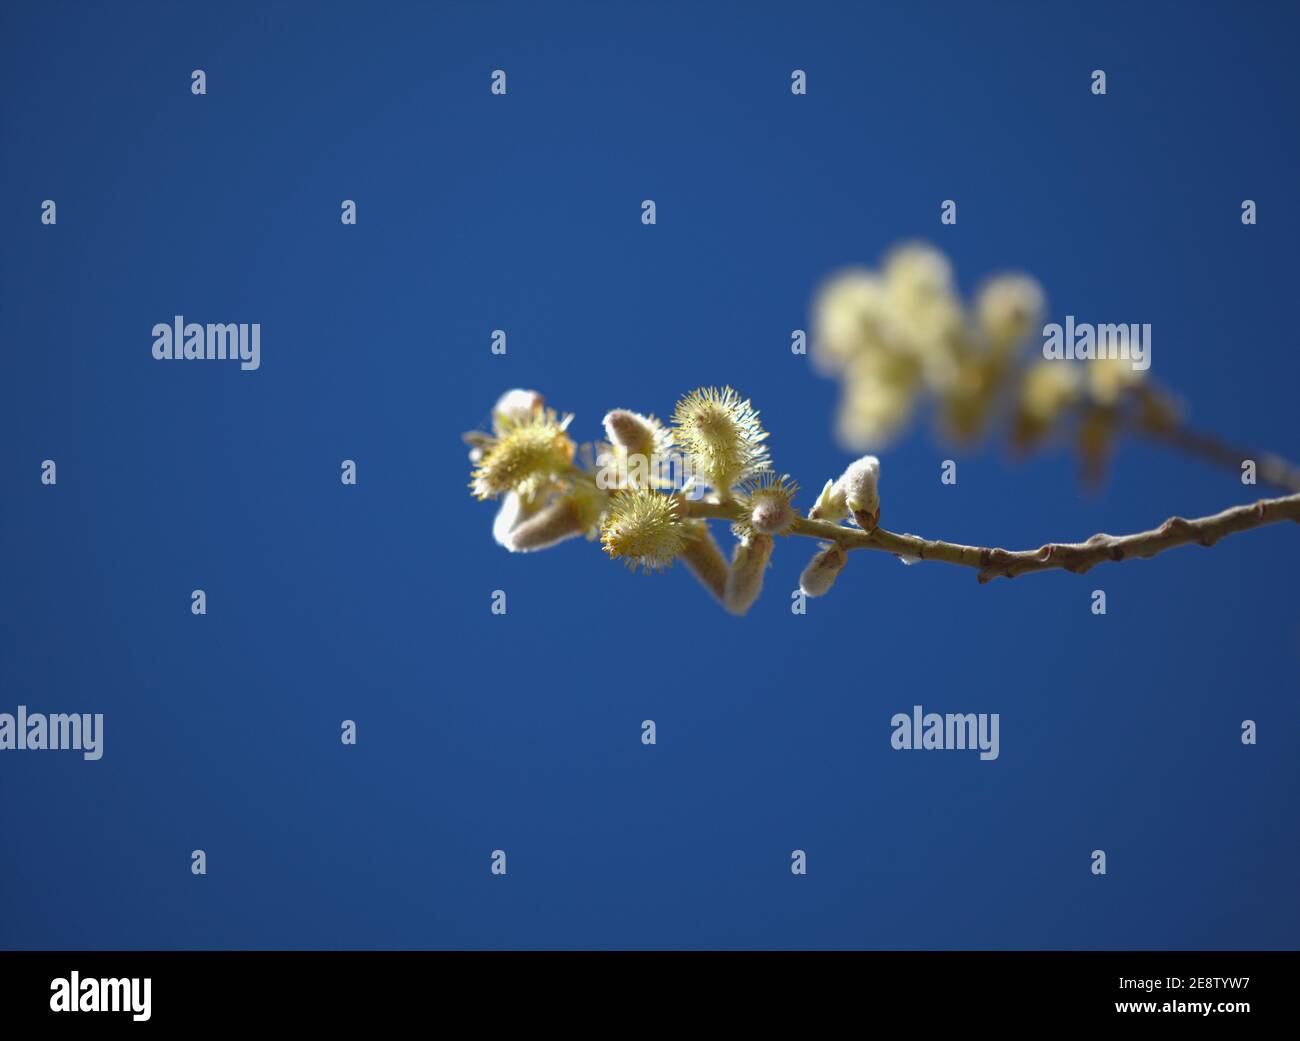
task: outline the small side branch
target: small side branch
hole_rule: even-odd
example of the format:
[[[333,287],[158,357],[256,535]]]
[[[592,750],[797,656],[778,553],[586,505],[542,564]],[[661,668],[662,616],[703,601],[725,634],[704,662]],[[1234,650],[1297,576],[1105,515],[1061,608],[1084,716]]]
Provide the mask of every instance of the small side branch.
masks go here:
[[[1243,463],[1249,459],[1255,462],[1257,480],[1275,488],[1292,492],[1300,492],[1300,469],[1285,459],[1271,453],[1255,451],[1228,443],[1214,436],[1182,427],[1167,427],[1151,424],[1137,426],[1140,433],[1186,454],[1220,465],[1240,475]]]

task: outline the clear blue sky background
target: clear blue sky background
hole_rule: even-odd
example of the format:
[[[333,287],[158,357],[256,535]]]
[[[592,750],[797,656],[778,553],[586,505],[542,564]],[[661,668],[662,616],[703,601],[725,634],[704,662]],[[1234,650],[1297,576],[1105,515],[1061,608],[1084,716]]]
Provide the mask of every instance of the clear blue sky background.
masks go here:
[[[664,413],[692,386],[730,381],[762,408],[777,465],[813,488],[849,460],[830,436],[836,388],[788,350],[822,276],[916,236],[949,250],[966,291],[991,272],[1021,267],[1043,280],[1053,314],[1153,323],[1154,377],[1186,396],[1196,425],[1296,456],[1296,6],[1219,4],[262,4],[5,4],[0,17],[0,348],[0,710],[105,712],[105,755],[0,752],[2,947],[1295,947],[1300,936],[1296,687],[1300,532],[1282,526],[1121,566],[978,586],[972,573],[863,554],[804,618],[788,608],[809,544],[779,545],[765,597],[745,620],[727,617],[680,571],[635,578],[585,543],[511,557],[490,540],[491,507],[469,500],[462,433],[511,385],[541,388],[588,439],[614,405]],[[1100,494],[1085,495],[1064,452],[1013,465],[997,445],[959,453],[919,426],[883,456],[885,514],[894,529],[1012,547],[1143,527],[1251,498],[1235,477],[1142,445],[1127,446]],[[173,316],[263,324],[262,370],[152,361],[150,327]],[[1001,713],[1001,758],[891,750],[889,716],[913,706]],[[959,225],[939,226],[941,199],[959,201]],[[957,487],[939,484],[940,460],[959,459]],[[341,459],[358,460],[360,485],[339,484]],[[509,331],[508,356],[489,354],[491,329]],[[43,458],[58,460],[58,487],[38,483]],[[1258,200],[1259,226],[1240,224],[1241,199]],[[790,95],[791,69],[808,71],[808,96]],[[358,200],[358,226],[338,222],[343,198]],[[358,721],[359,745],[339,744],[342,719]],[[1258,720],[1259,745],[1239,743],[1242,719]],[[1108,96],[1089,93],[1090,70],[1108,72]],[[202,587],[210,614],[191,616],[189,591]],[[508,96],[488,92],[494,68],[508,71]],[[209,875],[190,875],[194,848],[208,851]],[[658,225],[639,223],[642,199],[657,200]],[[506,878],[488,872],[495,848],[510,856]],[[495,588],[509,594],[508,616],[488,613]],[[192,69],[207,70],[208,95],[190,94]],[[808,876],[788,870],[794,848],[808,851]],[[1110,598],[1105,618],[1088,611],[1094,587]],[[1109,875],[1089,873],[1095,848],[1108,851]],[[45,198],[58,201],[57,227],[38,221]],[[638,741],[645,718],[658,721],[658,746]]]

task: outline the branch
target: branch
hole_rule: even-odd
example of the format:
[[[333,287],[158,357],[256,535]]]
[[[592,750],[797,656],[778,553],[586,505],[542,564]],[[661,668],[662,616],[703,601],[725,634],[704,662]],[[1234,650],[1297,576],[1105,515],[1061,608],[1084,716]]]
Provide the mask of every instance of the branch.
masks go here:
[[[1300,469],[1281,457],[1270,453],[1254,451],[1227,443],[1214,436],[1180,427],[1164,427],[1157,424],[1140,423],[1135,428],[1143,435],[1179,450],[1189,455],[1210,461],[1234,471],[1240,476],[1243,461],[1252,460],[1256,463],[1256,473],[1259,480],[1274,487],[1291,492],[1300,492]]]
[[[868,549],[921,560],[933,560],[978,569],[978,582],[1059,568],[1081,574],[1101,562],[1151,557],[1166,550],[1193,542],[1208,547],[1227,535],[1282,521],[1300,522],[1300,494],[1232,507],[1210,516],[1190,520],[1173,516],[1155,529],[1121,536],[1098,533],[1082,543],[1048,543],[1037,549],[1010,551],[999,548],[977,547],[894,533],[878,527],[870,532],[822,521],[799,518],[790,530],[794,534],[837,542],[846,549]],[[702,518],[736,520],[739,516],[736,505],[690,501],[687,515]]]

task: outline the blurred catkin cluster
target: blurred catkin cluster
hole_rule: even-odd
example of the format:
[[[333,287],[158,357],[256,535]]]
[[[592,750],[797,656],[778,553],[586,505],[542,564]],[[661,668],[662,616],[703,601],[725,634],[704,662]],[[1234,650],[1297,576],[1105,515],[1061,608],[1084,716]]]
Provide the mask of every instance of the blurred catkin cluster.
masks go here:
[[[1157,431],[1177,423],[1172,401],[1122,358],[1081,362],[1045,359],[1039,351],[1045,300],[1039,283],[1025,274],[1003,274],[987,279],[970,300],[962,300],[946,255],[931,246],[911,242],[888,251],[878,270],[848,269],[828,279],[813,301],[812,360],[818,369],[843,384],[835,428],[841,445],[854,452],[882,449],[923,409],[930,405],[943,435],[959,444],[971,444],[999,424],[1015,452],[1031,451],[1060,430],[1072,436],[1088,479],[1099,478],[1117,433],[1130,425]]]
[[[758,412],[732,388],[697,388],[679,400],[668,425],[652,416],[617,408],[604,416],[605,439],[579,446],[567,433],[573,416],[556,414],[535,391],[513,390],[503,395],[492,410],[491,430],[466,433],[473,468],[470,486],[476,498],[502,501],[492,528],[495,541],[512,552],[532,552],[575,537],[598,538],[609,557],[623,560],[632,570],[661,571],[678,559],[731,613],[744,614],[759,596],[776,537],[793,533],[801,518],[793,503],[799,485],[773,470]],[[836,480],[827,480],[808,517],[826,524],[873,530],[879,520],[878,461],[869,455],[853,463]],[[805,595],[825,594],[846,562],[843,548],[831,541],[820,546],[800,581]],[[729,560],[708,530],[707,519],[728,520],[735,540]]]

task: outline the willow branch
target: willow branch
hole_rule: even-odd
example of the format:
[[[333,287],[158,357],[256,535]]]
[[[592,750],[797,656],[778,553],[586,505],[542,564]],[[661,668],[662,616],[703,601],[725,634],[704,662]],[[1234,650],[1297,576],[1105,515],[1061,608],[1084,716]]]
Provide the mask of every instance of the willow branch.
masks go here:
[[[1173,516],[1154,529],[1121,536],[1099,533],[1080,543],[1049,542],[1036,549],[1014,551],[997,548],[971,546],[891,532],[878,527],[871,532],[832,523],[799,518],[790,533],[839,543],[846,549],[875,550],[918,560],[932,560],[977,569],[980,584],[998,577],[1013,578],[1023,574],[1058,569],[1081,574],[1102,562],[1151,557],[1174,547],[1196,543],[1208,547],[1230,534],[1285,521],[1300,522],[1300,493],[1233,507],[1212,515],[1190,520]],[[740,517],[735,505],[694,501],[687,505],[690,517],[736,520]]]
[[[1300,492],[1300,469],[1283,458],[1271,453],[1255,451],[1228,443],[1214,436],[1182,427],[1165,427],[1158,424],[1136,424],[1135,429],[1142,435],[1193,456],[1225,467],[1240,474],[1242,465],[1247,460],[1255,461],[1258,480],[1273,487],[1292,492]]]

